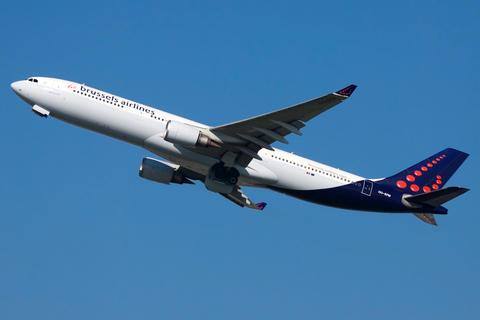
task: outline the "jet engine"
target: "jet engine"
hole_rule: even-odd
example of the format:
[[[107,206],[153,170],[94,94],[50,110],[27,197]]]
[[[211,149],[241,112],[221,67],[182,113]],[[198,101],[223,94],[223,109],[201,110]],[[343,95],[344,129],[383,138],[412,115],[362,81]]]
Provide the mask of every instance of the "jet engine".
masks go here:
[[[198,146],[207,148],[211,146],[218,147],[220,146],[211,140],[211,139],[204,135],[202,133],[199,129],[184,123],[179,122],[171,120],[167,122],[166,128],[164,134],[164,140],[176,144],[187,147],[194,147]]]
[[[151,158],[144,158],[140,167],[139,176],[145,179],[161,183],[167,184],[174,183],[181,184],[185,183],[190,184],[194,184],[183,175],[183,174],[173,167],[166,164],[158,160]]]

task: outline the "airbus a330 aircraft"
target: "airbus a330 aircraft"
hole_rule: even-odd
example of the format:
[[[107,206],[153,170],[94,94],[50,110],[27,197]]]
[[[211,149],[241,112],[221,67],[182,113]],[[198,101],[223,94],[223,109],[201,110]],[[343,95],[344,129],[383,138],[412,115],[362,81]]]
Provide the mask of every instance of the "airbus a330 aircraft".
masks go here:
[[[34,77],[26,80],[14,82],[11,86],[14,92],[32,107],[32,112],[42,117],[52,117],[144,148],[169,161],[144,158],[140,167],[139,177],[162,183],[192,184],[192,180],[202,181],[208,190],[218,193],[240,206],[255,209],[264,209],[265,203],[254,204],[241,190],[240,186],[266,188],[313,203],[345,209],[389,213],[412,213],[426,223],[437,225],[433,214],[447,214],[447,209],[440,205],[468,191],[464,188],[456,187],[442,188],[469,155],[454,149],[446,149],[391,177],[380,179],[368,179],[271,147],[274,142],[288,143],[285,137],[290,134],[303,135],[300,131],[307,122],[350,97],[357,86],[351,85],[339,91],[290,107],[241,121],[219,126],[211,127],[74,82],[46,77]]]

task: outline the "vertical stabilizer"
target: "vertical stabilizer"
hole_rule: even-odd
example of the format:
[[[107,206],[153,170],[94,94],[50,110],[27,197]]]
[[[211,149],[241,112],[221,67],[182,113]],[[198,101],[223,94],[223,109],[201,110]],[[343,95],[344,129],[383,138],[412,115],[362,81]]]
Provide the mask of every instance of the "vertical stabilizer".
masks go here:
[[[468,154],[454,149],[448,148],[426,159],[403,171],[397,174],[377,182],[380,183],[390,185],[407,193],[416,194],[426,193],[437,190],[442,189],[446,183],[466,159],[469,155]]]

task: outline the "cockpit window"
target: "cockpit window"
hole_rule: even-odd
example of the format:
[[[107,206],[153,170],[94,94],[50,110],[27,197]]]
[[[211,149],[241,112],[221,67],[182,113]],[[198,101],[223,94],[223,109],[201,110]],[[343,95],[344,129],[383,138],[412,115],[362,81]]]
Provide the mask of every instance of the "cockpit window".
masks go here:
[[[26,79],[30,82],[33,82],[38,83],[38,80],[33,78],[28,78],[30,79]]]

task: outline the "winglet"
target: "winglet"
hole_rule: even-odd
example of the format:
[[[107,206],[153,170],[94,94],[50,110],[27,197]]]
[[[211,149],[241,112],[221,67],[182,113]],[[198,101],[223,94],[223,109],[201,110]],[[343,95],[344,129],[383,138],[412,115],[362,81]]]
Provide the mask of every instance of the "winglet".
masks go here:
[[[262,202],[255,205],[259,208],[261,209],[259,210],[262,210],[266,207],[267,203],[263,202]]]
[[[343,89],[336,92],[336,94],[342,95],[348,97],[352,94],[357,87],[357,86],[352,84],[352,85],[349,86]]]

